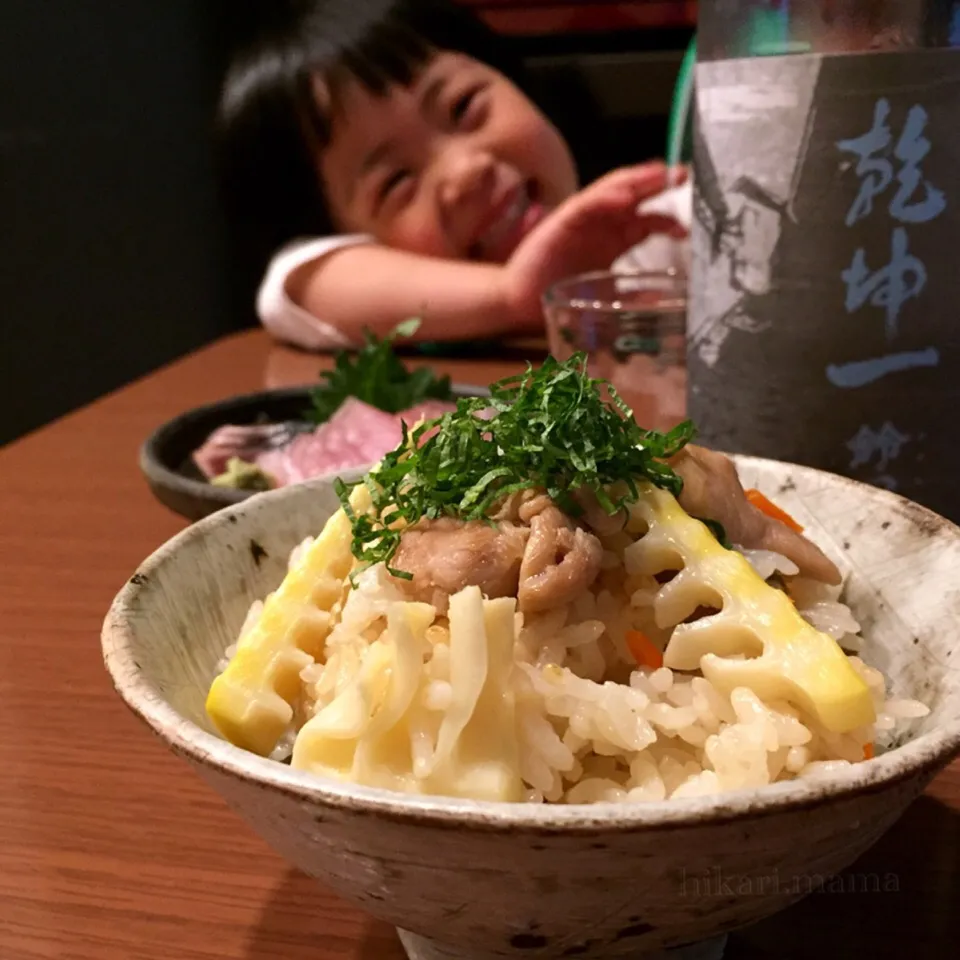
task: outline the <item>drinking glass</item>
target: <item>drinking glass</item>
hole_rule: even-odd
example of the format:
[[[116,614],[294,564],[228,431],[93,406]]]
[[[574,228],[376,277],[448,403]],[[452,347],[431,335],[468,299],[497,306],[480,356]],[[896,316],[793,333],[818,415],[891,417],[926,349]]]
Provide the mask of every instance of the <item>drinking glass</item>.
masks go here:
[[[566,278],[546,290],[543,301],[550,351],[560,362],[581,351],[587,355],[589,375],[609,381],[632,411],[640,427],[664,431],[683,421],[686,416],[686,344],[687,278],[673,271],[626,273],[599,271]]]

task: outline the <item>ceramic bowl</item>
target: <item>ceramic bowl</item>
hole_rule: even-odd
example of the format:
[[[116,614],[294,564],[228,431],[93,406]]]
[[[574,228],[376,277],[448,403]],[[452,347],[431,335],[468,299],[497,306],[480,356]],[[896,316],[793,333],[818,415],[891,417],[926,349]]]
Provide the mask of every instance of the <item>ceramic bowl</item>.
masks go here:
[[[850,865],[893,824],[934,775],[960,751],[960,528],[893,494],[805,468],[740,457],[741,478],[776,498],[849,575],[845,598],[865,628],[865,658],[887,675],[895,695],[922,699],[932,709],[902,743],[879,744],[877,758],[829,776],[705,798],[635,805],[564,806],[488,804],[437,798],[417,798],[316,778],[240,750],[214,734],[204,712],[204,698],[223,650],[234,640],[249,605],[280,583],[291,547],[321,526],[338,504],[327,479],[258,496],[207,518],[180,534],[147,559],[117,596],[102,631],[105,663],[121,696],[177,754],[186,759],[277,852],[369,913],[398,926],[411,958],[489,960],[493,958],[634,957],[716,936],[776,912]]]
[[[232,397],[186,411],[157,428],[143,443],[139,456],[140,468],[154,496],[167,507],[191,521],[198,520],[226,507],[235,505],[257,495],[251,491],[216,486],[208,482],[192,461],[192,455],[215,429],[227,424],[244,425],[262,421],[275,422],[302,420],[311,406],[310,387],[275,389]],[[489,396],[488,388],[466,384],[452,384],[452,391],[456,397]]]

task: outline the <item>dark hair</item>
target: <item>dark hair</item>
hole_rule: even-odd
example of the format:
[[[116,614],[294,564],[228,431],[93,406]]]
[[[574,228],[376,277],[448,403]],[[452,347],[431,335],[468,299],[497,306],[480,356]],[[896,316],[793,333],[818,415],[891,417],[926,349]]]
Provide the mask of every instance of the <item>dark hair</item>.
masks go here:
[[[323,144],[330,131],[315,102],[312,90],[313,78],[321,74],[334,92],[338,84],[351,77],[378,95],[394,84],[408,85],[436,50],[459,51],[498,70],[529,92],[529,85],[508,40],[493,33],[468,11],[445,0],[263,0],[246,27],[251,35],[234,58],[223,87],[218,125],[218,142],[225,195],[233,226],[255,260],[264,261],[280,246],[297,236],[330,234],[333,229],[310,144]]]

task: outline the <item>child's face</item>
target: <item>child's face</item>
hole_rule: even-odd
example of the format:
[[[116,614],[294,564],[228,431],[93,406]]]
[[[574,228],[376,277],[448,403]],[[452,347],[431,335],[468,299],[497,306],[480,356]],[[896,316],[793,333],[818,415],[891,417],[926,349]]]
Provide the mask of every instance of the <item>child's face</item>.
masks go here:
[[[337,98],[330,145],[320,153],[319,166],[331,212],[341,231],[368,233],[390,247],[424,255],[505,263],[521,240],[545,215],[578,189],[573,159],[561,135],[515,86],[498,72],[462,54],[440,53],[430,61],[409,88],[393,86],[380,98],[352,81]]]

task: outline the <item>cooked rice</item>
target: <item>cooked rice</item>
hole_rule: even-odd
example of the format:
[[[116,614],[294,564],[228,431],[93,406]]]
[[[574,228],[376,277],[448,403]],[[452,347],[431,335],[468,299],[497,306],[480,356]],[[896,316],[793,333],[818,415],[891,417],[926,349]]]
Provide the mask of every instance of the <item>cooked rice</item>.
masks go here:
[[[607,550],[603,571],[594,588],[562,607],[531,616],[516,615],[515,665],[510,682],[516,703],[521,774],[527,803],[645,802],[706,795],[728,790],[761,787],[777,781],[827,775],[864,759],[866,745],[929,712],[920,702],[888,697],[883,676],[854,654],[847,659],[870,688],[877,714],[876,724],[843,734],[832,733],[796,707],[783,701],[763,702],[746,687],[724,694],[700,675],[637,667],[627,647],[625,631],[640,628],[665,644],[666,634],[653,624],[651,605],[659,586],[653,578],[628,578],[617,552]],[[326,645],[327,663],[310,665],[301,674],[305,692],[293,726],[272,755],[276,759],[288,758],[298,727],[342,691],[359,670],[365,649],[382,632],[390,605],[406,596],[380,565],[363,573],[348,595]],[[816,628],[833,636],[847,650],[860,649],[859,624],[839,598],[839,590],[796,578],[796,568],[788,559],[762,551],[743,551],[761,577],[786,576],[799,611]],[[452,702],[448,622],[440,615],[427,630],[423,669],[428,680],[420,696],[428,718],[410,729],[414,775],[428,769],[442,715]],[[264,604],[252,606],[240,635],[255,625]],[[311,542],[310,537],[293,551],[292,566]]]

